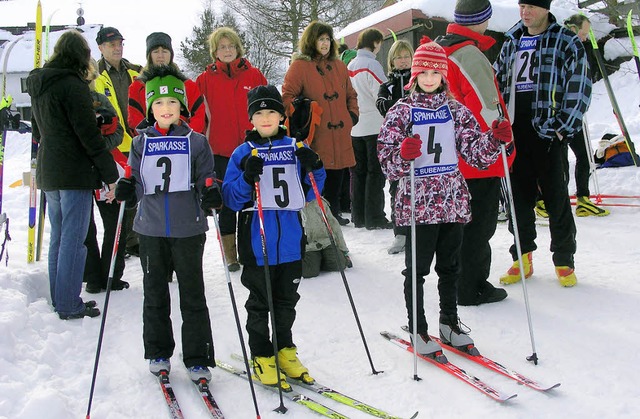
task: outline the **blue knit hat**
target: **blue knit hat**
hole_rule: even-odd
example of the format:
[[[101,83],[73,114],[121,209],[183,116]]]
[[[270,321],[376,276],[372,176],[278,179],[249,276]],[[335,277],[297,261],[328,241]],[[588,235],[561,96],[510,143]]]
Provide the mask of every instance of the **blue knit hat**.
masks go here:
[[[492,8],[489,0],[458,0],[455,7],[454,14],[454,22],[458,24],[467,26],[480,24],[490,19],[492,15]]]

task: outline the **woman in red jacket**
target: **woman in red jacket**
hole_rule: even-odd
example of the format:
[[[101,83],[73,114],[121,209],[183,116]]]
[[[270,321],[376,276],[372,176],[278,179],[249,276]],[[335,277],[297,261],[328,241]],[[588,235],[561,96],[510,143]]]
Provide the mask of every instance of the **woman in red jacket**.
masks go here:
[[[214,155],[214,162],[219,181],[223,180],[230,157],[237,146],[244,142],[246,131],[252,129],[247,110],[247,92],[260,85],[266,85],[267,81],[263,74],[243,56],[245,52],[240,38],[232,28],[220,27],[209,36],[210,54],[214,62],[207,66],[206,70],[197,77],[196,83],[204,97],[208,121],[206,134]],[[224,206],[219,212],[220,233],[229,270],[236,271],[240,268],[237,258],[236,241],[236,213]]]
[[[174,55],[170,36],[162,32],[154,32],[149,35],[146,40],[147,50],[147,63],[145,69],[147,69],[151,66],[165,65],[175,67],[177,70],[177,65],[173,61]],[[128,126],[134,131],[138,128],[147,128],[146,116],[146,109],[145,84],[138,78],[136,78],[129,87]],[[182,117],[194,131],[204,134],[205,126],[205,107],[203,103],[203,98],[195,82],[191,80],[186,80],[185,85],[187,100],[190,116],[189,118]],[[134,136],[138,134],[133,132],[129,135]]]

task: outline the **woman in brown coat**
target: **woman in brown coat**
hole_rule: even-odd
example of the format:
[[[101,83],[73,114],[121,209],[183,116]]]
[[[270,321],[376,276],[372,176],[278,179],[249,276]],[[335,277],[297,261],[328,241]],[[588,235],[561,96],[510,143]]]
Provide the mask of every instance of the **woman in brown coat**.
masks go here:
[[[303,96],[317,102],[323,110],[321,122],[315,131],[314,137],[308,140],[310,147],[318,153],[322,160],[327,174],[323,195],[329,201],[333,214],[342,225],[348,224],[348,220],[341,217],[339,200],[343,177],[344,169],[356,165],[351,138],[351,127],[357,123],[359,113],[356,93],[352,86],[346,65],[337,57],[338,46],[334,39],[332,27],[325,23],[315,21],[310,23],[304,31],[299,43],[299,53],[294,54],[291,64],[285,76],[282,88],[284,105],[286,110],[296,97]]]

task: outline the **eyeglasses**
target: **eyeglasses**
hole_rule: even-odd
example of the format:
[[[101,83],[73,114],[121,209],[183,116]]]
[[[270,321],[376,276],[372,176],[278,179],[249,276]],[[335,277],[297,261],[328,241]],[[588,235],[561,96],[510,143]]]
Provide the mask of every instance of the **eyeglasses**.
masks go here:
[[[404,55],[402,56],[397,56],[392,59],[394,60],[410,60],[413,58],[409,55]]]
[[[237,47],[233,44],[229,44],[231,45],[219,45],[217,48],[218,51],[232,51],[236,50]]]
[[[327,36],[318,38],[318,42],[324,43],[326,42],[330,42],[333,40],[329,37],[325,37]]]

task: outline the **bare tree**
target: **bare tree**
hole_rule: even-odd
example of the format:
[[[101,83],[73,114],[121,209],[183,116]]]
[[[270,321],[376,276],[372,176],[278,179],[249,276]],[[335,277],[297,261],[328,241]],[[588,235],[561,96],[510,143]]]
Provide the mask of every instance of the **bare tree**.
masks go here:
[[[258,29],[261,36],[254,40],[259,47],[276,56],[288,59],[297,48],[300,35],[306,26],[313,20],[322,20],[336,28],[340,28],[379,9],[384,0],[282,0],[275,2],[271,0],[231,0],[227,5],[251,25]]]

